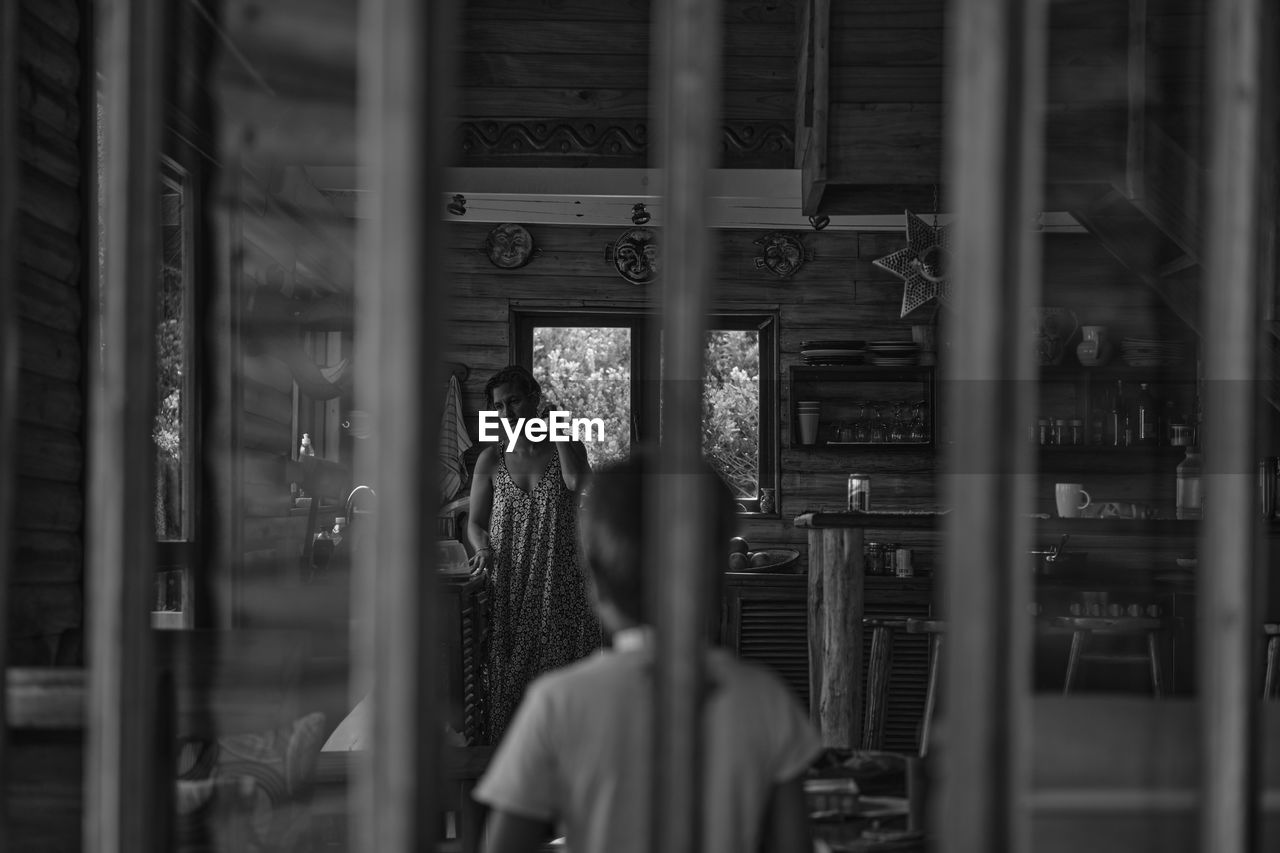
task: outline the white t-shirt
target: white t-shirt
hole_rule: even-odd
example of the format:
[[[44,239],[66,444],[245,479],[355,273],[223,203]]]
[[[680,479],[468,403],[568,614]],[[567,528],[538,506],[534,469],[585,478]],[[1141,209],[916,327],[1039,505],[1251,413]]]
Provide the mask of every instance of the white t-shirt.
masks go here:
[[[502,811],[559,825],[572,853],[648,853],[650,846],[650,783],[653,765],[651,728],[654,678],[651,648],[640,633],[624,632],[615,637],[615,647],[533,681],[474,795],[476,799]],[[705,707],[702,733],[705,798],[701,811],[704,853],[740,853],[757,850],[771,788],[800,775],[821,752],[821,741],[804,711],[775,674],[716,648],[708,655],[707,678],[714,685]]]

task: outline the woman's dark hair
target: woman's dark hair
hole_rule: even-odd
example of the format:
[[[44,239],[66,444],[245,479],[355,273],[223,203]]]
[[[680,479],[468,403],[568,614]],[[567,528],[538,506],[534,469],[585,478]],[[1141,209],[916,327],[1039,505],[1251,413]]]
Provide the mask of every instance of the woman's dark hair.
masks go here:
[[[484,389],[486,401],[491,408],[494,404],[493,391],[504,383],[514,385],[524,396],[532,396],[541,397],[541,386],[530,371],[520,365],[510,365],[496,372],[487,382]]]
[[[713,510],[713,537],[717,553],[708,567],[713,579],[710,590],[718,612],[720,577],[727,566],[727,547],[736,525],[733,497],[723,479],[704,461],[693,471],[674,473],[663,470],[656,452],[644,447],[624,461],[610,464],[593,473],[582,496],[579,514],[580,553],[583,569],[595,583],[600,598],[609,601],[630,619],[643,623],[649,623],[648,587],[652,568],[644,566],[643,513],[651,489],[673,487],[672,476],[687,482],[689,477],[701,477],[708,488],[709,505]]]

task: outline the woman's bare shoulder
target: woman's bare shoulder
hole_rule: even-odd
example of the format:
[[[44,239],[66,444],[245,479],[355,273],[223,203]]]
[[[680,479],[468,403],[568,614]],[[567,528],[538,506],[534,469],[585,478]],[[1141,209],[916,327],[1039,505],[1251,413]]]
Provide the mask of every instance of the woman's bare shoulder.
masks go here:
[[[476,462],[475,469],[475,475],[492,473],[496,467],[498,456],[498,449],[496,445],[492,445],[482,450]]]

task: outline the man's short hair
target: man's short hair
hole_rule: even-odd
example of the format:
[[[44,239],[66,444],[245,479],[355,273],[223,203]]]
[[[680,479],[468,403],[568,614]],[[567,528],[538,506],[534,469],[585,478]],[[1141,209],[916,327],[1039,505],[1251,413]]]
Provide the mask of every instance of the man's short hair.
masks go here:
[[[694,471],[665,471],[657,454],[649,449],[640,449],[624,461],[604,466],[592,474],[581,500],[579,515],[579,533],[583,568],[595,583],[600,597],[610,602],[629,618],[642,623],[650,622],[647,582],[655,567],[641,564],[645,558],[643,512],[653,488],[679,488],[680,478],[701,477],[710,486],[716,559],[706,568],[717,580],[727,567],[727,546],[735,527],[735,507],[731,492],[721,477],[704,461],[700,461]],[[718,590],[719,582],[710,586]]]

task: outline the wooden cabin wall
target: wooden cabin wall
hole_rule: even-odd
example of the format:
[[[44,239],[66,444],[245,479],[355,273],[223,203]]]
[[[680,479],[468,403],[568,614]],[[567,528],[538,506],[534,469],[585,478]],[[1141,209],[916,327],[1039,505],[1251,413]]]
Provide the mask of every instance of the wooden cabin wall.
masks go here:
[[[806,509],[843,509],[847,474],[854,471],[872,475],[874,507],[912,510],[937,507],[940,452],[912,448],[866,451],[790,448],[792,394],[786,384],[788,366],[800,363],[801,341],[819,339],[911,340],[911,324],[921,318],[899,318],[903,283],[873,266],[871,262],[905,246],[903,232],[796,232],[815,257],[785,282],[755,267],[757,232],[718,230],[711,235],[718,245],[714,294],[715,309],[773,309],[779,315],[781,476],[778,517],[745,516],[743,533],[755,547],[780,544],[805,550],[806,537],[790,521]],[[490,375],[514,359],[510,347],[509,311],[521,308],[618,308],[652,306],[658,298],[657,286],[635,286],[622,279],[604,258],[604,247],[616,240],[621,228],[554,226],[528,226],[539,253],[526,267],[511,271],[495,268],[480,249],[492,224],[460,222],[450,226],[448,268],[453,279],[450,356],[471,368],[462,399],[473,440],[476,436],[476,414],[484,404],[483,387]],[[1149,287],[1139,281],[1088,235],[1047,235],[1044,245],[1046,304],[1074,309],[1083,322],[1109,323],[1118,336],[1187,333]],[[933,534],[893,534],[905,546],[923,548],[918,562],[927,571],[932,564]],[[1140,486],[1131,475],[1113,477],[1105,492],[1117,499],[1139,500]],[[1052,481],[1039,497],[1052,505]]]
[[[473,0],[464,5],[456,165],[469,166],[602,166],[635,168],[655,165],[649,159],[651,0],[599,3],[584,0]],[[721,161],[722,168],[789,168],[794,147],[795,30],[797,0],[727,0],[722,4],[725,27]]]
[[[20,276],[18,299],[21,329],[18,442],[19,475],[16,525],[16,558],[10,580],[8,657],[11,666],[77,662],[77,643],[64,644],[83,624],[83,555],[85,420],[84,288],[87,211],[85,110],[82,101],[82,49],[86,34],[75,0],[22,0],[20,16],[20,125],[21,193],[19,228]]]

